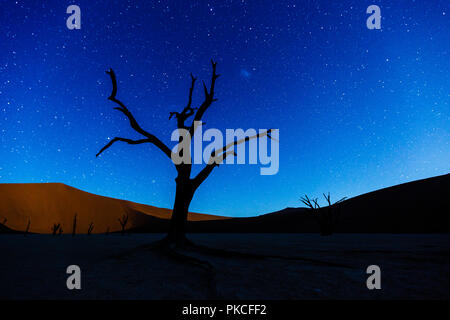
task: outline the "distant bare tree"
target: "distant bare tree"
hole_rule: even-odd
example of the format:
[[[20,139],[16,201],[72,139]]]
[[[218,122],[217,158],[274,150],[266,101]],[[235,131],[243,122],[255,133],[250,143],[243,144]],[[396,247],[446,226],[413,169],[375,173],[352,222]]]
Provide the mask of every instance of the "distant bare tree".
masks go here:
[[[245,143],[252,139],[256,139],[267,136],[271,139],[271,129],[270,129],[252,136],[237,140],[211,152],[208,163],[195,177],[191,178],[192,161],[188,163],[183,162],[179,164],[174,163],[177,172],[175,197],[168,235],[163,243],[171,246],[184,247],[186,240],[185,234],[186,230],[186,223],[190,204],[196,191],[199,187],[208,177],[212,171],[230,155],[235,156],[234,147],[239,144]],[[192,138],[205,113],[216,99],[214,95],[216,80],[220,77],[216,72],[217,63],[211,60],[212,70],[211,83],[209,89],[203,81],[204,101],[197,107],[192,107],[192,100],[194,88],[197,79],[191,74],[191,83],[188,95],[187,105],[183,108],[181,112],[170,112],[169,119],[174,118],[176,121],[178,129],[187,131]],[[97,154],[97,157],[116,142],[123,142],[134,145],[146,143],[150,143],[155,146],[172,161],[172,151],[157,137],[142,128],[133,115],[123,102],[116,98],[117,90],[117,81],[114,71],[111,69],[105,72],[110,76],[112,83],[112,92],[108,99],[118,105],[115,109],[121,112],[127,117],[132,128],[144,138],[135,140],[119,137],[115,137],[104,146]],[[192,122],[186,125],[186,121],[193,116]],[[180,143],[182,138],[180,134]],[[188,156],[192,159],[192,155]]]
[[[27,226],[25,231],[24,236],[27,236],[28,235],[31,223],[31,218],[29,218]]]
[[[128,221],[128,214],[124,214],[122,218],[118,218],[118,220],[122,228],[122,235],[126,234],[125,233],[125,229]]]
[[[54,224],[52,227],[52,235],[54,236],[59,232],[57,231],[61,232],[61,226],[59,222],[58,224]]]
[[[340,212],[340,208],[339,204],[347,199],[344,197],[334,203],[331,202],[330,193],[328,195],[322,194],[327,202],[328,206],[325,208],[321,208],[318,202],[318,198],[311,199],[306,195],[300,199],[306,206],[313,210],[313,214],[314,214],[319,223],[321,235],[325,236],[332,234],[337,223],[339,218]]]
[[[74,237],[76,233],[77,219],[77,213],[75,213],[73,221],[72,236],[73,237]]]
[[[94,227],[93,223],[92,221],[89,225],[87,234],[90,235]]]

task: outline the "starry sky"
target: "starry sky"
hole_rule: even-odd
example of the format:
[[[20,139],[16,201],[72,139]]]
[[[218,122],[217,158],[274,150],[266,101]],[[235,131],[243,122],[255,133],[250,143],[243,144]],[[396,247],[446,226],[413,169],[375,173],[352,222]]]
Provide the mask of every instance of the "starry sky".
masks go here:
[[[354,196],[388,186],[450,172],[450,4],[447,0],[349,1],[265,1],[230,0],[210,1],[86,1],[37,1],[9,0],[0,3],[0,183],[61,182],[89,192],[169,208],[173,205],[176,171],[172,163],[156,148],[149,144],[133,146],[118,142],[96,159],[95,153],[113,137],[141,138],[107,98],[111,92],[111,83],[104,71],[112,66],[118,77],[118,96],[129,108],[143,127],[171,146],[170,135],[175,127],[175,120],[168,120],[169,112],[179,110],[186,105],[190,71],[201,80],[210,81],[210,58],[218,60],[217,100],[205,114],[206,128],[278,128],[280,132],[280,165],[278,175],[260,176],[260,165],[225,165],[218,167],[199,189],[190,207],[191,211],[234,216],[250,216],[278,210],[288,206],[300,206],[299,195],[318,196],[330,190],[333,199]],[[81,30],[68,30],[66,7],[74,3],[81,7]],[[381,30],[368,30],[366,8],[373,3],[381,7]],[[194,105],[202,102],[203,94],[199,85],[194,93]]]

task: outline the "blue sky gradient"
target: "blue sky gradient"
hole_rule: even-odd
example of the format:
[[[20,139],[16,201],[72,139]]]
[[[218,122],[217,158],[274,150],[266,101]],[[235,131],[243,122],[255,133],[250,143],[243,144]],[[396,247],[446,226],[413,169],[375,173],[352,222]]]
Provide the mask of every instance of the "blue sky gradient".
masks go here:
[[[148,144],[133,146],[117,143],[98,158],[94,155],[112,137],[140,138],[108,99],[112,86],[105,70],[112,67],[118,76],[118,96],[130,109],[143,127],[171,145],[170,136],[176,121],[168,119],[170,111],[180,110],[185,104],[190,83],[189,73],[209,82],[211,57],[218,61],[217,102],[205,113],[206,128],[280,128],[280,168],[277,175],[261,177],[258,165],[221,165],[199,189],[191,205],[191,211],[234,216],[251,216],[281,209],[288,206],[300,206],[299,196],[306,193],[314,197],[330,191],[333,198],[350,197],[392,185],[450,172],[450,14],[449,1],[189,1],[77,1],[73,3],[57,1],[9,1],[2,3],[0,13],[0,183],[33,182],[60,182],[94,193],[164,207],[173,205],[176,170],[159,150]],[[70,3],[81,7],[81,30],[66,29],[66,8]],[[366,8],[372,4],[380,5],[382,18],[381,30],[368,30]],[[194,94],[194,104],[202,103],[202,91],[199,85]]]

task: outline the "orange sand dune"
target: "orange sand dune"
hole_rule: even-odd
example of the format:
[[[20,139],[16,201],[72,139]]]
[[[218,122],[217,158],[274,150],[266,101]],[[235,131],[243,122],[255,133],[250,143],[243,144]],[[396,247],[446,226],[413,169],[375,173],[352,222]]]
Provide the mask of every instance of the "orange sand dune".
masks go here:
[[[111,232],[121,230],[118,219],[127,213],[129,217],[127,229],[141,226],[149,221],[149,216],[165,219],[169,219],[171,215],[171,210],[92,194],[60,183],[32,183],[28,184],[0,184],[0,223],[7,219],[6,226],[15,230],[24,230],[30,218],[30,232],[41,233],[51,233],[53,224],[60,222],[64,233],[72,233],[74,215],[77,214],[77,233],[87,233],[88,225],[93,221],[94,227],[92,233],[104,233],[108,227]],[[195,213],[189,213],[188,220],[193,221],[228,219],[224,217]]]

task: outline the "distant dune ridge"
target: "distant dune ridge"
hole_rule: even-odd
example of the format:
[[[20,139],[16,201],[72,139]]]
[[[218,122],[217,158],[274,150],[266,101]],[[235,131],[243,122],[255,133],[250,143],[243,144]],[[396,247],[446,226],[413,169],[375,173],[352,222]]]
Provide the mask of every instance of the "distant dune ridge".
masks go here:
[[[108,227],[110,232],[122,230],[118,220],[126,213],[129,217],[127,229],[134,228],[150,223],[155,218],[167,220],[171,215],[171,210],[92,194],[60,183],[32,183],[28,184],[0,184],[0,223],[7,219],[6,225],[9,229],[24,231],[30,218],[30,232],[39,233],[50,233],[54,223],[61,223],[64,234],[71,233],[73,224],[74,215],[77,214],[77,233],[87,233],[89,224],[93,221],[94,227],[92,233],[104,233]],[[225,217],[194,213],[190,213],[188,218],[193,221],[204,220],[225,219]]]
[[[125,214],[129,214],[129,222],[127,228],[137,232],[167,232],[171,210],[95,195],[58,183],[46,183],[44,184],[0,184],[0,223],[7,217],[6,227],[15,230],[25,230],[29,217],[31,221],[30,232],[50,233],[54,223],[61,223],[64,233],[71,233],[74,214],[78,214],[77,233],[87,233],[88,225],[94,223],[93,233],[104,233],[109,226],[111,232],[120,230],[118,219]],[[335,232],[372,233],[450,233],[450,174],[440,176],[406,183],[378,190],[349,199],[342,203],[340,218]],[[278,232],[282,233],[295,232],[319,232],[319,227],[312,213],[304,208],[287,208],[280,211],[249,218],[230,218],[205,214],[189,213],[188,232]],[[5,227],[0,227],[0,233],[5,231]]]
[[[410,182],[366,193],[342,202],[341,207],[341,214],[334,232],[343,233],[450,233],[450,174],[429,178]],[[194,232],[250,232],[299,233],[319,232],[319,226],[310,210],[303,208],[287,208],[279,211],[255,217],[230,219],[222,222],[214,221],[195,222],[189,224],[189,231]]]

